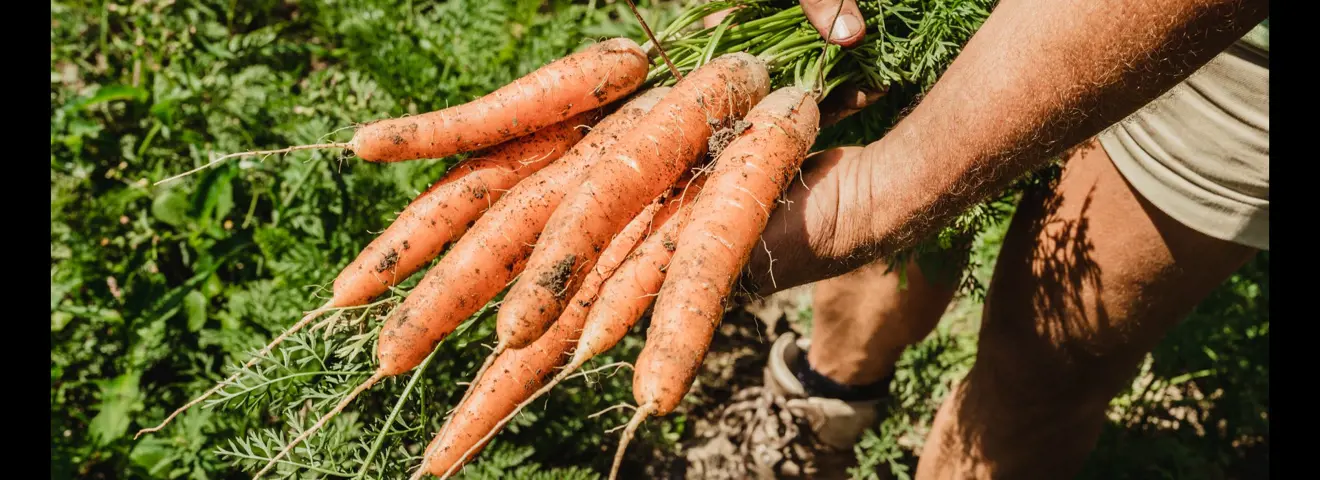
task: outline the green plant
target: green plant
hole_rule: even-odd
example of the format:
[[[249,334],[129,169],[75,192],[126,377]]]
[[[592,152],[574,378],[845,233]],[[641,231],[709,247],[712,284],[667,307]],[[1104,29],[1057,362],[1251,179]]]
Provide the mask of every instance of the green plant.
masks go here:
[[[154,423],[219,380],[317,301],[318,290],[390,220],[398,209],[458,159],[367,166],[316,152],[230,163],[157,188],[151,182],[205,163],[211,154],[310,143],[354,122],[422,112],[470,100],[597,37],[644,37],[623,2],[355,0],[338,2],[197,0],[173,2],[56,1],[51,4],[51,478],[242,478],[274,448],[305,427],[368,368],[374,326],[387,306],[344,312],[331,327],[300,334],[209,405],[186,412],[165,430],[134,440],[131,432]],[[1154,353],[1149,375],[1173,385],[1195,385],[1212,403],[1206,421],[1227,426],[1200,433],[1185,422],[1175,429],[1140,426],[1163,414],[1121,403],[1131,421],[1113,422],[1087,471],[1092,477],[1157,476],[1160,471],[1218,469],[1252,477],[1260,454],[1268,461],[1268,257],[1266,253],[1215,294]],[[288,459],[315,469],[280,468],[288,476],[393,476],[411,469],[493,338],[489,314],[473,318],[417,372],[382,383]],[[593,375],[591,381],[569,380],[514,420],[463,475],[478,478],[587,478],[605,470],[618,435],[604,432],[624,421],[626,411],[587,417],[632,397],[629,375]],[[864,71],[891,83],[887,100],[822,133],[818,148],[878,139],[916,100],[989,8],[986,2],[941,0],[879,2],[887,40],[874,46],[886,60]],[[865,469],[912,465],[914,444],[947,385],[959,376],[971,353],[970,329],[951,326],[903,357],[900,399],[888,421],[857,448]],[[945,233],[976,232],[969,278],[981,280],[993,260],[992,244],[1014,198],[1007,193]],[[641,432],[656,453],[696,434],[696,419],[677,415]],[[643,4],[642,13],[654,27],[669,25],[685,10],[678,3]],[[594,364],[634,359],[644,339],[634,334]],[[941,234],[928,247],[954,246],[957,235]],[[1187,383],[1177,377],[1205,372]]]

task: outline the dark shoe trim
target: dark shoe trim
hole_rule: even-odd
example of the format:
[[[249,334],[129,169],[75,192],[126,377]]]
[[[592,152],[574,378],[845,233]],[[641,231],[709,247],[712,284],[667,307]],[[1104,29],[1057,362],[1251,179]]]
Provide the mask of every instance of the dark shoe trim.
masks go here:
[[[882,400],[888,396],[891,383],[894,377],[892,373],[887,377],[870,384],[857,386],[840,384],[813,369],[807,360],[806,352],[804,350],[789,367],[794,375],[802,384],[806,393],[810,397],[818,397],[836,399],[848,402],[877,401]]]

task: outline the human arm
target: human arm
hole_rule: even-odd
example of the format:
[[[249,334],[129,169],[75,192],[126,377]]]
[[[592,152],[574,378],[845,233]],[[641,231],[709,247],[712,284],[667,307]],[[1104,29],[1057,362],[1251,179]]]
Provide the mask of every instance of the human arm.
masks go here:
[[[919,105],[882,139],[869,145],[825,152],[804,165],[803,177],[789,192],[790,203],[777,208],[764,234],[765,248],[756,251],[749,266],[750,279],[762,294],[842,274],[887,254],[912,246],[970,206],[1003,188],[1010,182],[1130,114],[1188,76],[1269,15],[1267,0],[1132,0],[1101,2],[1078,0],[1039,1],[1005,0],[999,5]]]

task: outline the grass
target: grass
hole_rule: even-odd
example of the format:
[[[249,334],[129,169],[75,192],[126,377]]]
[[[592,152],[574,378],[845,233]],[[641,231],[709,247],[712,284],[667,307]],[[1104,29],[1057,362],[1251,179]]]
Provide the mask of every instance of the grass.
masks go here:
[[[384,308],[346,313],[331,331],[301,334],[206,407],[190,410],[164,431],[135,440],[132,435],[212,385],[318,301],[329,281],[399,210],[458,158],[377,166],[318,152],[231,162],[159,188],[150,183],[206,163],[211,154],[316,142],[357,122],[422,112],[470,100],[597,37],[642,35],[621,2],[512,1],[212,1],[54,1],[51,6],[51,478],[244,478],[297,428],[305,427],[368,368],[373,323]],[[1268,255],[1264,255],[1209,299],[1154,355],[1147,377],[1172,382],[1187,374],[1208,400],[1169,400],[1177,388],[1139,388],[1150,396],[1116,402],[1116,417],[1087,472],[1091,477],[1185,477],[1212,470],[1243,477],[1258,455],[1268,454],[1268,306]],[[480,315],[438,348],[424,370],[381,383],[288,459],[285,477],[393,478],[409,469],[478,364],[494,334],[489,315]],[[465,477],[588,478],[606,469],[617,436],[603,433],[625,419],[622,411],[587,420],[588,415],[631,398],[629,375],[570,381],[512,424]],[[944,330],[904,358],[912,404],[858,447],[865,465],[903,465],[912,455],[897,441],[906,427],[918,428],[946,383],[957,376],[971,344],[962,329]],[[681,437],[687,420],[678,416],[650,427],[647,439],[663,449]],[[1175,406],[1208,402],[1201,434],[1184,419],[1173,429],[1166,420]],[[635,357],[642,340],[634,336],[599,364]],[[675,5],[641,3],[654,25],[675,14]],[[981,269],[992,264],[990,230]]]

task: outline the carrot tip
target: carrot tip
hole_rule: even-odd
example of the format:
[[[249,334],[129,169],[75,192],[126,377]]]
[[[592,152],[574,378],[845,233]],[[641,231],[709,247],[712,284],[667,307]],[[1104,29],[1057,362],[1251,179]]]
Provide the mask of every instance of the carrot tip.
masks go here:
[[[611,480],[615,480],[619,470],[628,444],[639,426],[656,408],[655,402],[649,402],[642,407],[637,409],[632,419],[628,422],[615,455],[609,478]]]
[[[233,153],[220,156],[201,166],[156,182],[152,186],[157,186],[201,171],[212,167],[229,159],[250,156],[261,156],[264,158],[271,155],[286,153],[302,150],[339,148],[344,149],[350,147],[350,143],[343,143],[334,142],[327,143],[293,146],[282,149],[254,151]]]

